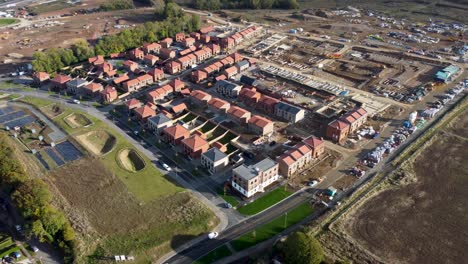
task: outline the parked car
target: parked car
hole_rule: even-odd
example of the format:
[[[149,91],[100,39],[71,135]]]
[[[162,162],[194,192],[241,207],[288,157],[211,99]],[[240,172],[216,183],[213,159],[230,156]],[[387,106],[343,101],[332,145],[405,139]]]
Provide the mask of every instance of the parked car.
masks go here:
[[[32,251],[35,253],[39,252],[39,249],[35,246],[31,246]]]
[[[214,239],[214,238],[218,237],[219,233],[218,235],[218,232],[212,232],[208,234],[208,238],[210,239]]]
[[[15,227],[16,231],[21,232],[22,230],[22,229],[21,225],[15,225]]]
[[[76,104],[80,104],[80,101],[76,99],[72,100],[72,102]]]
[[[318,181],[316,180],[314,180],[310,182],[307,184],[309,187],[312,187],[318,184]]]
[[[169,165],[162,161],[159,161],[160,165],[166,170],[169,171],[173,170],[172,169]]]

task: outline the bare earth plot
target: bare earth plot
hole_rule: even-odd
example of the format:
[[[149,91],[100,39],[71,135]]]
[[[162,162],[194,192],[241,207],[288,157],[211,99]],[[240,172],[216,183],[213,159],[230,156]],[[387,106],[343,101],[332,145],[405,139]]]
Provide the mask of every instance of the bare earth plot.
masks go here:
[[[449,125],[437,133],[430,144],[415,159],[410,166],[403,168],[406,177],[415,177],[415,182],[402,187],[386,190],[372,197],[341,221],[344,225],[344,231],[365,248],[388,263],[461,263],[466,261],[466,250],[468,246],[468,200],[466,195],[468,188],[468,164],[465,159],[468,155],[468,111],[466,110]]]
[[[99,156],[104,155],[108,153],[115,147],[116,143],[116,138],[111,134],[104,130],[95,130],[76,136],[76,139],[84,146],[95,155]]]

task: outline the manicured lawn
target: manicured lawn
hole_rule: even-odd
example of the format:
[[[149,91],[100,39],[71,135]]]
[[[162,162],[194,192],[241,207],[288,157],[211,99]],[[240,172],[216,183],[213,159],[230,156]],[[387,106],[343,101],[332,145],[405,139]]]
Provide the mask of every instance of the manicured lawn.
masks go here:
[[[0,26],[4,26],[13,24],[19,21],[18,19],[8,18],[1,18],[0,21]]]
[[[229,193],[229,191],[226,192],[226,196],[224,193],[224,190],[222,189],[218,189],[218,193],[225,201],[229,203],[234,207],[235,207],[239,204],[239,200],[233,195]]]
[[[216,261],[232,255],[231,251],[230,251],[226,245],[224,245],[219,248],[211,252],[197,260],[192,263],[195,264],[208,264],[213,263]]]
[[[264,210],[286,198],[292,194],[292,192],[286,190],[284,186],[282,186],[278,188],[250,203],[238,209],[239,212],[245,215],[253,215],[258,213]]]
[[[67,108],[63,114],[54,118],[53,121],[70,135],[77,135],[91,131],[101,129],[106,131],[115,136],[116,140],[116,145],[110,153],[100,158],[104,165],[117,176],[138,199],[147,202],[162,196],[170,195],[185,190],[177,186],[165,178],[157,168],[152,165],[152,161],[142,153],[138,152],[144,160],[146,164],[145,168],[137,172],[130,172],[120,167],[117,162],[117,157],[119,150],[127,148],[135,148],[121,134],[111,128],[104,122],[94,117],[89,115],[83,111]],[[89,119],[93,124],[87,127],[71,128],[63,119],[72,113],[80,113]],[[39,107],[53,103],[47,100],[32,98],[28,102]]]
[[[278,234],[290,226],[298,223],[311,214],[312,214],[313,210],[311,206],[307,202],[302,204],[285,214],[264,225],[259,227],[253,231],[244,235],[237,239],[231,242],[231,244],[236,251],[240,251],[255,245],[268,239]]]
[[[210,122],[208,122],[208,123],[201,127],[200,130],[202,133],[206,133],[212,130],[216,125],[214,123]]]

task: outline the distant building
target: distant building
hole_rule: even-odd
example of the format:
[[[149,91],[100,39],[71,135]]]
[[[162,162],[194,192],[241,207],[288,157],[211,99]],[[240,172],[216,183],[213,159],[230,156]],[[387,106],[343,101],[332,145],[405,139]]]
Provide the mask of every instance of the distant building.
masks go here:
[[[250,67],[249,61],[247,60],[243,60],[238,62],[235,64],[235,66],[237,69],[238,73],[242,72],[246,70]]]
[[[270,115],[274,115],[275,109],[276,104],[280,102],[278,99],[266,95],[262,95],[259,100],[256,108]]]
[[[188,130],[184,127],[178,124],[162,129],[162,136],[165,141],[173,145],[177,145],[181,143],[181,141],[185,139],[190,137],[190,131]]]
[[[147,127],[148,125],[148,127],[154,134],[159,135],[163,129],[164,129],[173,125],[172,120],[165,115],[161,113],[157,115],[148,119]]]
[[[67,81],[68,83],[71,79],[70,77],[66,75],[57,74],[56,73],[54,77],[51,81],[53,87],[56,88],[61,89],[59,90],[66,89],[67,87]]]
[[[36,83],[40,84],[50,79],[50,75],[48,73],[44,72],[37,72],[33,74],[33,78]]]
[[[218,93],[224,95],[228,97],[234,98],[238,96],[242,87],[242,86],[235,84],[235,83],[224,80],[221,80],[216,83],[214,87]]]
[[[174,61],[170,61],[172,62],[166,63],[165,68],[166,71],[170,74],[175,74],[180,72],[182,68],[182,65],[178,62]]]
[[[157,56],[150,54],[148,54],[144,56],[144,60],[145,64],[150,65],[148,66],[152,66],[160,59]]]
[[[350,125],[347,123],[343,121],[339,120],[334,120],[328,124],[326,131],[326,137],[330,139],[334,142],[342,143],[346,140],[349,133],[349,129]]]
[[[111,86],[107,86],[104,90],[100,92],[101,98],[101,100],[105,103],[110,103],[114,101],[118,98],[118,94],[116,89],[115,88]]]
[[[160,44],[156,43],[149,43],[151,44],[147,44],[143,45],[143,49],[147,54],[151,53],[158,54],[160,52],[161,46]]]
[[[305,110],[295,106],[282,102],[278,102],[275,106],[275,111],[274,111],[276,116],[286,120],[291,123],[295,123],[303,119],[305,115]]]
[[[254,86],[254,87],[258,85],[258,81],[254,78],[244,75],[242,75],[240,79],[240,83],[241,82],[245,84],[250,86]]]
[[[83,87],[83,94],[91,97],[95,97],[97,95],[104,89],[102,85],[103,84],[93,82]]]
[[[451,65],[446,67],[442,70],[437,72],[435,76],[436,81],[438,81],[446,83],[453,81],[453,78],[460,69],[460,68],[454,65]]]
[[[135,119],[139,121],[144,124],[146,123],[148,119],[155,116],[156,114],[155,110],[150,107],[151,106],[145,105],[138,108],[135,108],[134,110],[135,116],[134,114]]]
[[[201,155],[209,149],[209,143],[204,139],[198,135],[194,135],[181,141],[184,153],[192,158],[196,159],[201,157]]]
[[[216,173],[220,171],[226,167],[229,163],[229,157],[224,153],[217,148],[213,147],[201,155],[201,165],[205,168],[212,174]]]
[[[274,123],[270,120],[266,118],[257,115],[253,115],[248,121],[248,124],[249,130],[255,133],[256,134],[263,136],[273,133],[274,129]]]
[[[247,198],[252,197],[255,193],[264,191],[264,189],[272,183],[278,180],[278,164],[272,160],[267,158],[253,165],[249,166],[242,165],[234,169],[233,170],[233,175],[231,179],[231,183],[232,187],[238,191]]]
[[[164,74],[163,70],[162,70],[158,68],[153,68],[155,69],[152,69],[147,73],[153,77],[153,82],[156,82],[165,78]]]
[[[81,89],[82,88],[88,84],[88,81],[85,80],[80,78],[75,78],[77,79],[70,80],[70,81],[66,83],[67,88],[67,92],[71,93],[72,94],[77,94]]]
[[[253,107],[255,107],[259,100],[261,96],[261,93],[257,92],[256,88],[250,88],[252,89],[247,88],[243,88],[240,92],[238,98],[239,101],[242,102],[248,106]]]

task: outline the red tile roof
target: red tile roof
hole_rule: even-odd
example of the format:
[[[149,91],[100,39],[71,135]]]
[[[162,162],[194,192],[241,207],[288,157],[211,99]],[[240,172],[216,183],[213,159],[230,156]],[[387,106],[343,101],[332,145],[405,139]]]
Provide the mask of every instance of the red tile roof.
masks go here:
[[[198,135],[194,135],[190,137],[183,140],[182,139],[182,143],[190,149],[193,150],[197,150],[208,144],[208,142],[204,139]]]
[[[238,118],[241,118],[245,116],[245,115],[250,113],[250,112],[237,106],[233,106],[229,108],[228,112],[229,114]]]
[[[210,95],[207,93],[203,91],[199,90],[193,90],[190,95],[190,96],[195,98],[201,101],[202,100],[207,100],[211,99],[211,95]]]
[[[134,98],[131,99],[124,104],[129,108],[135,107],[136,106],[140,106],[141,104],[142,103],[138,100]]]
[[[178,124],[171,126],[164,129],[164,132],[172,137],[176,139],[181,137],[184,135],[190,134],[189,130],[188,130],[184,127]]]
[[[155,116],[156,114],[155,110],[150,107],[151,106],[145,105],[140,107],[134,110],[141,118],[145,118]]]
[[[129,80],[129,76],[126,74],[124,75],[123,75],[114,79],[113,81],[116,85],[117,84],[121,83],[127,80]]]
[[[56,74],[53,79],[53,81],[58,83],[63,84],[71,80],[71,78],[69,76],[65,75]]]
[[[91,83],[87,85],[84,88],[91,91],[92,92],[94,92],[99,91],[103,89],[103,86],[99,83]]]
[[[273,123],[272,121],[266,118],[257,115],[253,115],[249,120],[248,123],[254,125],[258,127],[263,128]]]
[[[185,103],[180,103],[182,104],[179,104],[175,106],[172,107],[172,111],[175,113],[179,113],[187,109],[187,105],[186,107]]]
[[[336,120],[332,122],[328,125],[334,128],[339,130],[343,130],[347,128],[348,126],[349,128],[349,124],[346,123],[340,120]]]
[[[304,143],[313,148],[316,148],[321,145],[324,144],[324,141],[314,136],[311,136],[303,140]]]
[[[228,102],[218,98],[213,98],[207,103],[217,109],[228,108],[229,108],[230,104]]]

